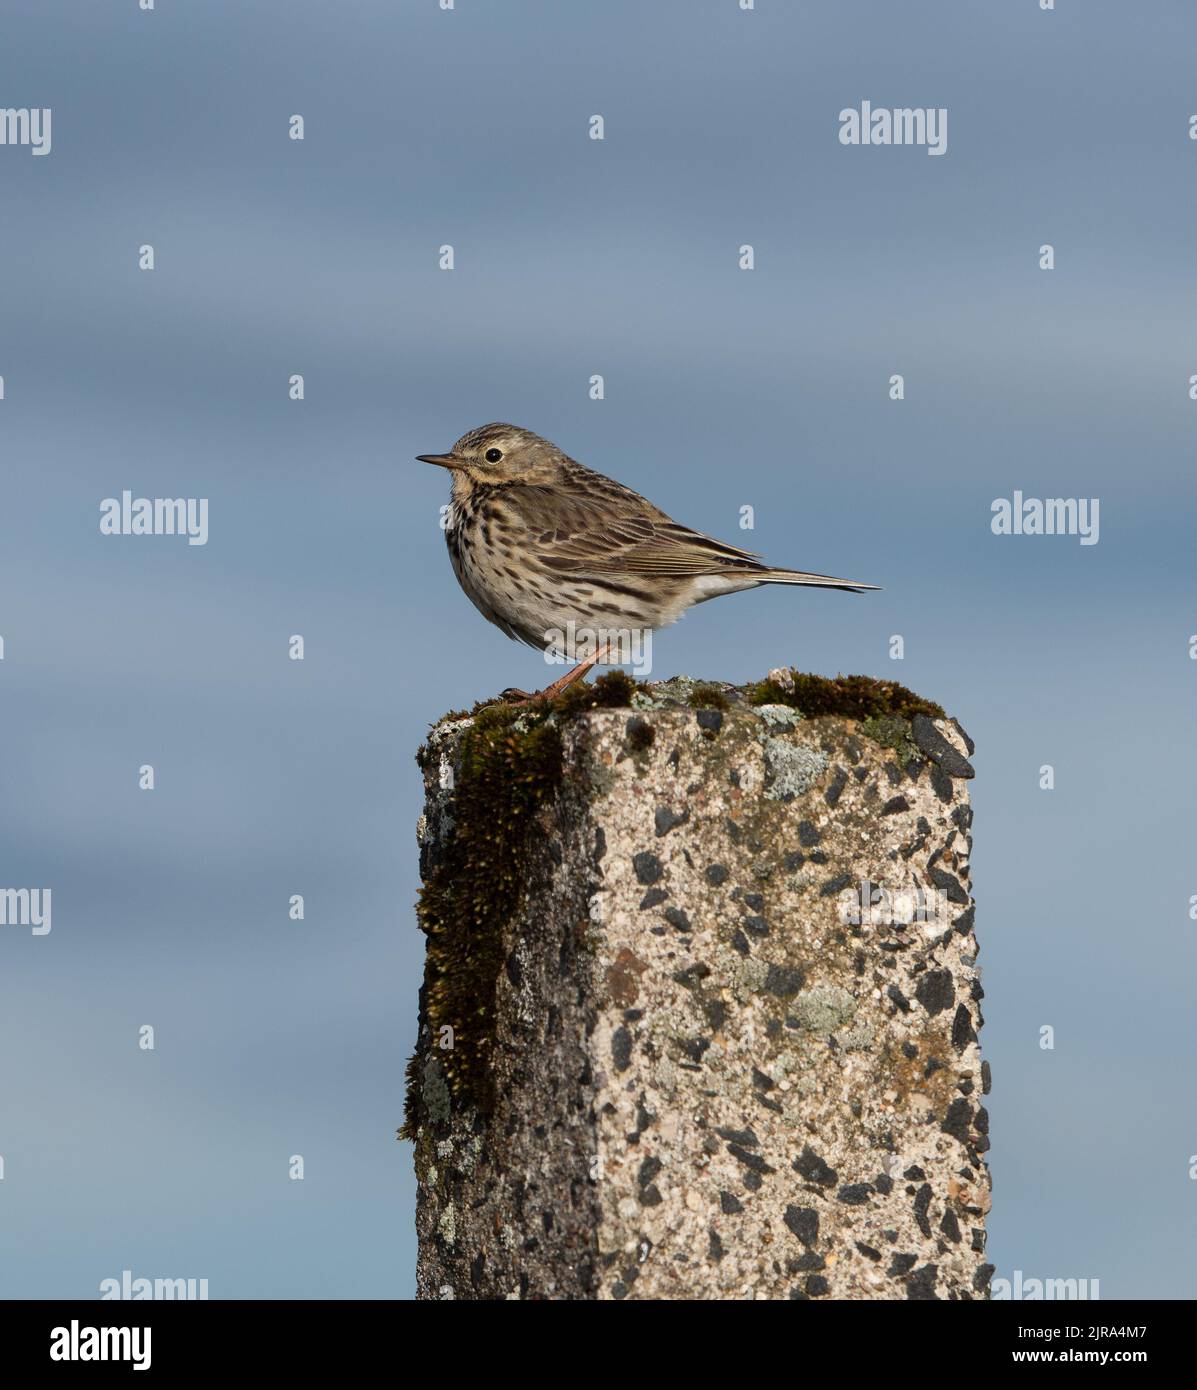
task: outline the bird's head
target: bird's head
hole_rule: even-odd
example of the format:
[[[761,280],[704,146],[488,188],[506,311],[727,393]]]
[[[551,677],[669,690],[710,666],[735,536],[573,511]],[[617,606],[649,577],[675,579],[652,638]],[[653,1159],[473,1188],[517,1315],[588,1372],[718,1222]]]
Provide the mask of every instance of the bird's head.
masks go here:
[[[469,432],[456,441],[449,453],[416,456],[421,461],[438,465],[453,471],[455,484],[459,481],[477,484],[543,484],[551,482],[557,477],[564,456],[554,444],[531,431],[505,423],[491,423]]]

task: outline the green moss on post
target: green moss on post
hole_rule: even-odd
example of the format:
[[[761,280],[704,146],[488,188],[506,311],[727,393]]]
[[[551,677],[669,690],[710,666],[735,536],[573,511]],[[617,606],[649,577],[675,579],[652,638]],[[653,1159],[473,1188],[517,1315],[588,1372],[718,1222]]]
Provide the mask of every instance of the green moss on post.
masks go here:
[[[435,1040],[445,1026],[453,1029],[453,1047],[436,1053],[452,1093],[469,1097],[486,1110],[490,1103],[488,1052],[492,1042],[495,985],[503,963],[503,927],[518,909],[523,892],[529,835],[536,812],[559,784],[562,764],[559,729],[541,714],[530,715],[507,704],[481,709],[462,741],[451,838],[421,889],[417,909],[419,925],[428,937],[424,1000],[426,1024]],[[414,1100],[419,1090],[410,1067],[405,1137],[414,1137]]]
[[[732,707],[726,695],[718,686],[707,683],[695,685],[690,694],[688,704],[697,709],[714,709],[725,712]]]
[[[785,673],[782,682],[771,678],[745,688],[751,704],[782,704],[795,708],[807,717],[834,716],[864,720],[884,716],[897,716],[908,719],[919,713],[932,718],[944,718],[944,711],[940,705],[918,696],[900,684],[859,675],[839,676],[833,679],[791,670]]]
[[[537,813],[556,793],[562,774],[561,722],[593,708],[627,707],[639,685],[618,668],[589,684],[578,682],[551,702],[520,707],[503,702],[479,704],[470,716],[459,714],[445,718],[474,719],[462,740],[454,794],[454,829],[421,890],[417,905],[417,922],[428,938],[423,1004],[424,1022],[435,1042],[445,1027],[453,1029],[453,1047],[434,1051],[452,1095],[489,1111],[492,1095],[488,1058],[493,1039],[495,985],[504,962],[504,926],[521,906],[530,836]],[[408,1063],[406,1115],[399,1137],[414,1139],[420,1086],[418,1053]],[[422,748],[416,760],[423,768],[427,754]]]

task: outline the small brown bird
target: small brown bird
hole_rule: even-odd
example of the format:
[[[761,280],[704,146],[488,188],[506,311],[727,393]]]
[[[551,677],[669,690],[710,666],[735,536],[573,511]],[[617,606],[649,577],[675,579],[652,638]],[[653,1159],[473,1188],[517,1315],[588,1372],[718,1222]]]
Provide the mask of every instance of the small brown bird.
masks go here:
[[[682,526],[631,489],[574,461],[551,442],[530,431],[504,423],[491,423],[463,435],[447,454],[418,455],[418,460],[447,468],[453,473],[445,540],[459,585],[483,615],[512,638],[580,664],[535,697],[509,691],[526,699],[551,697],[606,657],[622,661],[637,637],[674,622],[692,605],[767,582],[859,591],[878,587],[823,575],[768,567],[754,554]]]

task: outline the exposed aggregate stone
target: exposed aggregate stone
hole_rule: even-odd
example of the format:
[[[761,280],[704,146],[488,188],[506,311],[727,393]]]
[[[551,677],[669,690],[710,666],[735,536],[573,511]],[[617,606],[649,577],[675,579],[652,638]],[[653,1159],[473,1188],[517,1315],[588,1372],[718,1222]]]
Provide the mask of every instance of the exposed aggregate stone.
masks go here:
[[[417,1053],[422,1122],[416,1137],[420,1298],[696,1299],[974,1299],[988,1296],[984,1219],[989,1209],[987,1070],[979,1057],[980,988],[969,869],[971,742],[954,721],[915,715],[901,765],[851,719],[803,719],[787,706],[749,706],[729,691],[729,709],[689,709],[686,688],[671,682],[633,700],[638,711],[593,709],[563,725],[565,775],[560,793],[541,814],[522,910],[508,925],[493,1055],[497,1102],[486,1116],[449,1094],[429,1037]],[[453,831],[454,747],[467,720],[434,729],[421,834],[422,867]],[[845,921],[845,907],[867,882],[889,892],[894,921]],[[911,905],[915,889],[937,890],[948,917],[916,922]]]

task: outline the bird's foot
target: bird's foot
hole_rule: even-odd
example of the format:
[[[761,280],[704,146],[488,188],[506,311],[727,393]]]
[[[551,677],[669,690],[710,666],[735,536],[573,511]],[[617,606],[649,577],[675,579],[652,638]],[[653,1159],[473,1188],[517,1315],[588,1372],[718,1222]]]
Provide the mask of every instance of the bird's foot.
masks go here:
[[[558,681],[540,691],[530,693],[511,686],[502,692],[500,698],[504,703],[514,706],[521,707],[548,704],[573,681],[563,682]]]
[[[556,681],[540,691],[531,693],[512,687],[503,691],[500,698],[510,705],[522,706],[549,702],[572,684],[582,678],[605,654],[605,649],[580,663]]]

